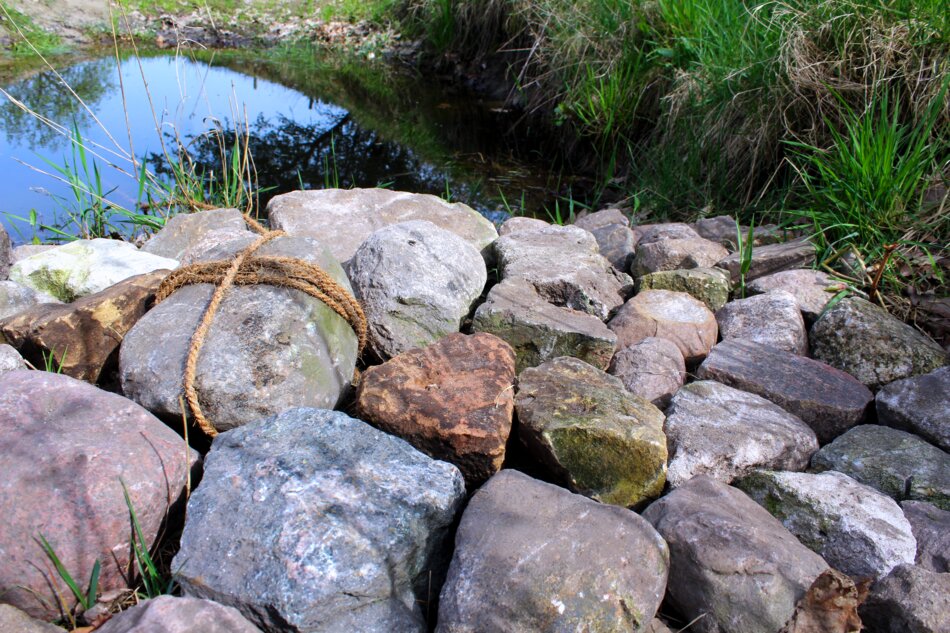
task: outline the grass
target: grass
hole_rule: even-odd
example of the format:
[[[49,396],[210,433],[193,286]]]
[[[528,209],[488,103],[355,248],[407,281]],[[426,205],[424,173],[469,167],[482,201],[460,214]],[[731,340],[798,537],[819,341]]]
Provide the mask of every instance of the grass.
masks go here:
[[[14,58],[19,57],[31,57],[39,53],[48,55],[64,51],[63,43],[57,35],[49,33],[37,26],[29,16],[9,6],[5,3],[0,3],[0,34],[6,33],[12,40],[8,50]]]

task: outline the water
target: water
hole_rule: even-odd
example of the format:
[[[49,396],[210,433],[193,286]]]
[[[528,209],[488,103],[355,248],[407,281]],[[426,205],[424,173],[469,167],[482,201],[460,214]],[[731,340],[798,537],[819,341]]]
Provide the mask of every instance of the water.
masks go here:
[[[52,71],[36,72],[3,88],[34,112],[28,113],[6,98],[0,107],[0,219],[16,243],[56,238],[56,231],[39,228],[42,224],[75,234],[77,228],[70,220],[90,202],[75,200],[75,190],[63,180],[58,168],[85,173],[110,202],[132,210],[143,208],[133,156],[159,177],[169,179],[169,156],[174,157],[179,141],[204,171],[219,170],[219,144],[209,130],[223,130],[227,139],[246,125],[259,185],[267,189],[261,203],[277,193],[301,188],[386,186],[396,189],[436,194],[469,204],[492,219],[499,219],[512,207],[541,215],[566,181],[552,167],[535,138],[513,127],[514,117],[498,104],[481,103],[430,80],[397,72],[385,66],[313,59],[305,55],[267,62],[249,53],[207,54],[204,59],[170,55],[90,59],[59,69],[61,80]],[[85,165],[69,137],[75,128],[87,149]],[[114,218],[124,236],[135,231]]]

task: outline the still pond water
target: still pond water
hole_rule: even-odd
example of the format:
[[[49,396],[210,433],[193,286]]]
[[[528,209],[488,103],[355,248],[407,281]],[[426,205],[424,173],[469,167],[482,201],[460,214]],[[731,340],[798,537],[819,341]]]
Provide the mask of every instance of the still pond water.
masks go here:
[[[184,142],[201,169],[218,171],[218,145],[208,130],[221,129],[233,140],[233,130],[246,122],[259,185],[270,189],[261,198],[300,188],[388,186],[395,189],[435,194],[467,203],[497,222],[512,208],[542,216],[568,184],[523,126],[513,129],[516,116],[498,105],[456,93],[451,87],[382,65],[322,60],[306,55],[264,60],[250,53],[205,54],[204,59],[161,54],[121,58],[106,57],[71,63],[59,69],[59,77],[51,71],[37,71],[4,86],[6,92],[33,112],[0,97],[0,220],[16,243],[51,239],[55,233],[37,227],[40,223],[76,233],[68,218],[83,207],[58,171],[68,164],[70,171],[88,172],[89,180],[102,179],[98,187],[110,202],[132,210],[142,199],[131,155],[160,177],[169,177],[168,155],[175,156],[176,142]],[[75,128],[87,149],[85,170],[69,136]]]

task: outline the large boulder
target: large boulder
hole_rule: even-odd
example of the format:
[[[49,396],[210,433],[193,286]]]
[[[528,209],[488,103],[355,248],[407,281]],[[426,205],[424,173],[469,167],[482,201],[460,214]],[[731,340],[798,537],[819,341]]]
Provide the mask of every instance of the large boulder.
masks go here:
[[[152,546],[172,506],[183,496],[188,473],[198,457],[177,434],[135,403],[77,380],[53,373],[26,370],[7,373],[0,382],[0,452],[4,457],[4,475],[0,488],[0,507],[4,508],[4,519],[0,524],[0,551],[4,552],[0,573],[0,599],[44,620],[60,616],[58,595],[70,610],[75,602],[72,593],[40,546],[40,539],[45,537],[67,572],[81,584],[88,581],[96,560],[101,564],[100,589],[106,591],[127,587],[132,575],[130,513],[123,494],[127,490],[148,547]]]
[[[808,351],[808,341],[804,322],[797,300],[789,293],[781,291],[775,291],[729,302],[715,314],[722,340],[733,339],[757,343],[801,355],[806,355]]]
[[[275,196],[268,203],[267,210],[271,228],[285,230],[289,235],[310,237],[328,245],[334,257],[345,264],[372,233],[389,225],[418,220],[427,221],[462,238],[489,260],[492,256],[490,245],[499,237],[493,224],[473,209],[463,203],[449,203],[433,195],[377,189],[330,189],[292,192]]]
[[[667,446],[662,429],[664,417],[658,409],[647,401],[627,392],[620,380],[578,359],[562,357],[521,373],[515,401],[520,439],[534,457],[555,477],[573,489],[606,503],[631,506],[660,494],[665,481]]]
[[[849,297],[834,305],[814,324],[810,332],[812,357],[849,373],[873,390],[893,381],[930,372],[946,363],[947,355],[941,347],[909,325],[892,316],[878,306],[858,297]]]
[[[911,432],[931,442],[945,451],[950,451],[950,366],[945,366],[926,374],[891,382],[880,390],[875,397],[878,423]]]
[[[813,323],[821,314],[836,294],[848,286],[825,272],[809,269],[792,269],[778,272],[755,279],[746,286],[746,292],[751,295],[763,294],[779,290],[787,292],[795,296],[804,317],[807,323]]]
[[[816,248],[812,243],[806,240],[793,240],[788,242],[758,246],[752,248],[750,265],[745,277],[745,281],[749,282],[764,276],[785,270],[793,269],[806,268],[814,264],[816,255]],[[734,283],[739,282],[743,256],[742,252],[737,251],[718,261],[715,266],[728,271]]]
[[[177,260],[185,265],[202,258],[206,250],[232,242],[246,240],[251,234],[246,225],[243,215],[238,209],[225,209],[208,210],[189,214],[183,213],[172,216],[161,229],[142,246],[142,251],[156,255]]]
[[[670,568],[667,599],[692,624],[691,629],[701,633],[772,633],[779,630],[791,617],[797,603],[815,579],[829,567],[819,555],[804,546],[774,517],[739,490],[706,476],[698,476],[649,506],[643,514],[667,542],[670,550]]]
[[[614,355],[607,372],[621,379],[625,388],[633,394],[649,401],[661,409],[666,407],[674,393],[684,384],[686,377],[686,368],[683,356],[679,348],[672,342],[666,339],[654,337],[647,337],[636,343],[620,350]]]
[[[66,302],[71,302],[78,298],[99,292],[127,278],[163,269],[171,270],[178,267],[179,261],[143,252],[130,243],[109,239],[98,238],[91,240],[78,240],[17,261],[10,270],[10,279]]]
[[[672,488],[678,487],[697,475],[707,475],[726,483],[760,468],[783,470],[805,470],[814,451],[818,451],[818,442],[814,432],[798,418],[762,397],[735,389],[713,381],[697,381],[685,386],[676,393],[667,411],[665,427],[670,453],[667,480]]]
[[[113,616],[103,625],[96,629],[97,633],[261,633],[259,629],[246,620],[236,609],[207,600],[189,597],[173,597],[169,595],[163,595],[146,601]]]
[[[357,353],[357,338],[347,321],[322,302],[297,290],[261,285],[232,287],[226,294],[209,329],[198,361],[195,385],[203,412],[220,432],[295,406],[333,408],[352,379]],[[215,288],[208,283],[182,287],[140,319],[126,335],[120,348],[119,369],[122,392],[158,416],[181,420],[182,377],[193,334]],[[310,239],[281,237],[263,245],[256,254],[298,258],[320,267],[345,288],[350,288],[342,268],[320,244]],[[235,251],[244,247],[234,244]]]
[[[427,630],[420,607],[436,599],[448,557],[449,531],[464,500],[463,477],[453,465],[430,459],[403,441],[339,412],[313,409],[294,409],[217,436],[206,458],[203,480],[190,497],[181,547],[172,564],[185,595],[209,599],[238,609],[246,618],[264,631],[333,632],[351,630],[383,633]]]
[[[849,374],[814,360],[759,344],[731,339],[722,342],[714,347],[697,372],[697,378],[704,380],[714,380],[742,390],[762,396],[798,417],[815,431],[820,443],[826,443],[864,420],[868,406],[873,399],[873,394]]]
[[[950,629],[950,574],[940,574],[912,565],[900,565],[887,577],[874,584],[867,599],[861,607],[860,613],[868,633],[947,633]]]
[[[731,289],[731,284],[728,273],[718,268],[694,268],[663,271],[646,274],[637,279],[637,291],[650,290],[667,290],[686,293],[701,301],[713,312],[717,311],[728,302]]]
[[[950,511],[942,510],[927,502],[906,500],[900,503],[905,516],[910,523],[917,542],[917,554],[914,563],[936,573],[950,573]]]
[[[61,303],[58,299],[29,287],[12,281],[0,281],[0,319],[5,319],[38,304],[47,303]]]
[[[478,333],[468,336],[456,332],[427,347],[407,351],[380,365],[367,369],[362,375],[356,395],[356,415],[378,428],[402,438],[431,457],[451,462],[460,469],[469,488],[473,490],[501,468],[512,423],[515,373],[515,357],[512,348],[502,340],[490,334]]]
[[[649,523],[631,511],[595,502],[512,470],[501,471],[476,492],[465,511],[456,538],[456,548],[441,595],[438,633],[506,633],[512,631],[613,631],[646,632],[664,594],[669,559],[666,544]]]
[[[459,236],[428,221],[413,221],[387,226],[371,234],[355,252],[346,268],[356,296],[361,301],[369,326],[369,348],[379,358],[384,360],[410,349],[427,345],[448,334],[459,331],[462,321],[470,312],[476,299],[482,294],[487,278],[485,263],[476,249]]]
[[[662,290],[643,290],[625,303],[607,325],[617,334],[619,349],[638,343],[648,337],[664,338],[676,344],[683,356],[687,365],[694,365],[703,359],[716,342],[718,331],[715,316],[702,302],[685,293]]]

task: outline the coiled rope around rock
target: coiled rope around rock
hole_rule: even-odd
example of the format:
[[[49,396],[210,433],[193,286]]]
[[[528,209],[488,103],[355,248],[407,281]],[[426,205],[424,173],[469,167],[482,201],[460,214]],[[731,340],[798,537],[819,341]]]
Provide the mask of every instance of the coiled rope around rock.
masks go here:
[[[249,227],[260,235],[254,242],[231,259],[192,264],[175,270],[163,280],[156,294],[156,305],[181,287],[192,284],[209,283],[217,286],[191,339],[183,379],[184,397],[196,422],[205,434],[212,438],[219,433],[201,409],[195,384],[198,359],[212,322],[227,291],[234,285],[256,285],[261,284],[296,289],[321,301],[349,323],[358,337],[358,353],[362,354],[367,338],[367,322],[361,306],[348,290],[319,267],[303,260],[289,257],[252,255],[263,245],[276,238],[287,235],[282,231],[270,231],[246,214],[245,220]]]

